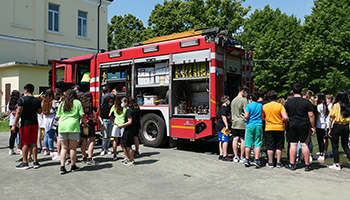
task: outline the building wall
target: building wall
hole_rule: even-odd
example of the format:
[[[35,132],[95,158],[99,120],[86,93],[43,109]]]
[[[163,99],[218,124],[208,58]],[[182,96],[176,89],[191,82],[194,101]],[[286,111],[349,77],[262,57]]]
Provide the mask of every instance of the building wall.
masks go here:
[[[69,58],[89,54],[97,51],[97,11],[99,0],[7,0],[1,2],[0,11],[0,27],[0,50],[1,54],[0,59],[0,63],[4,63],[14,61],[22,61],[43,64],[47,64],[49,60],[62,58],[62,56]],[[100,10],[100,49],[107,49],[107,7],[111,2],[104,0]],[[48,11],[49,3],[59,5],[59,32],[48,31]],[[78,36],[78,12],[79,10],[87,13],[87,37]],[[22,45],[26,47],[18,53],[18,46]],[[26,52],[27,48],[31,48],[30,54]],[[56,52],[58,47],[61,48],[59,53]]]
[[[39,87],[41,86],[43,87],[48,86],[48,68],[40,67],[36,67],[20,66],[19,69],[19,77],[20,77],[18,86],[20,90],[28,83],[30,83],[34,85],[35,87],[34,94],[39,94]],[[37,77],[38,78],[33,78],[33,77]]]
[[[4,68],[0,70],[1,78],[1,88],[3,88],[3,95],[2,93],[0,102],[2,106],[0,111],[4,113],[5,109],[3,106],[7,106],[5,104],[5,85],[7,84],[11,84],[11,91],[14,90],[19,90],[20,92],[21,93],[24,91],[19,89],[19,71],[18,67],[12,67],[10,68]]]
[[[97,11],[100,0],[1,0],[0,13],[0,65],[2,64],[16,61],[29,63],[28,66],[20,65],[4,66],[0,67],[0,90],[5,93],[5,83],[11,83],[11,90],[18,89],[22,92],[23,86],[27,83],[33,83],[36,88],[34,93],[39,92],[39,86],[48,86],[48,73],[49,67],[33,67],[32,63],[44,65],[48,65],[49,61],[80,56],[97,52]],[[107,49],[107,26],[108,6],[111,2],[106,0],[102,0],[102,5],[100,8],[100,49]],[[59,32],[48,31],[48,23],[49,3],[59,5]],[[78,36],[78,12],[79,10],[87,13],[87,37]],[[5,102],[5,95],[1,95],[0,106],[3,106]]]

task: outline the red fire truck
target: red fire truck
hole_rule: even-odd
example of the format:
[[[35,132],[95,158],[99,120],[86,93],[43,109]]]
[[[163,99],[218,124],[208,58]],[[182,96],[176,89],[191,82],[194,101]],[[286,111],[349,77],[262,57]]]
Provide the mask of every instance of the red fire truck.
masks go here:
[[[253,70],[252,53],[245,51],[242,47],[236,46],[235,42],[229,39],[227,31],[216,28],[185,32],[151,39],[134,45],[134,47],[107,52],[76,57],[60,61],[53,61],[52,76],[52,86],[66,86],[70,84],[79,84],[83,74],[89,71],[91,77],[89,91],[93,94],[94,106],[98,107],[103,102],[99,102],[102,96],[101,91],[102,85],[117,91],[118,95],[137,98],[141,108],[141,130],[139,134],[141,141],[148,146],[158,147],[164,145],[170,137],[175,140],[179,138],[194,140],[216,135],[215,123],[221,102],[220,97],[225,94],[233,98],[238,94],[238,85],[245,84],[253,91]]]

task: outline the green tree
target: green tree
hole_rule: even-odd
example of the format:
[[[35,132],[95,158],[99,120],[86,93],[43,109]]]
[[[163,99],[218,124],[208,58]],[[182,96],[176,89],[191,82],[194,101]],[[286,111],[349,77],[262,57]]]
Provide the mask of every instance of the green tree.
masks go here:
[[[146,30],[141,20],[130,14],[122,16],[113,16],[109,25],[108,23],[108,50],[111,51],[116,49],[120,49],[124,48],[131,47],[133,43],[139,42],[144,40],[145,38],[145,30]]]
[[[302,51],[299,55],[300,65],[308,76],[306,77],[307,87],[316,92],[321,91],[334,94],[340,90],[350,90],[350,81],[349,83],[350,71],[349,67],[350,61],[350,21],[348,16],[348,12],[350,9],[350,1],[346,0],[333,1],[327,0],[319,0],[314,2],[311,15],[305,18],[304,31],[304,40],[302,44]]]
[[[239,0],[187,0],[183,1],[179,0],[173,0],[169,1],[165,0],[163,4],[156,4],[149,18],[148,23],[149,27],[151,27],[153,34],[152,36],[161,36],[196,29],[211,27],[219,27],[230,30],[234,34],[243,24],[245,17],[250,10],[250,5],[247,9],[241,5],[244,0],[237,1]]]
[[[173,0],[169,1],[165,0],[163,4],[156,4],[148,20],[148,25],[152,31],[151,36],[160,36],[167,35],[180,32],[187,31],[188,29],[183,19],[182,9],[184,2],[180,0]]]
[[[288,95],[294,82],[305,75],[294,69],[298,68],[299,62],[296,60],[301,50],[301,36],[302,27],[300,21],[294,15],[289,16],[277,8],[276,10],[271,9],[269,5],[266,5],[263,10],[258,9],[254,11],[249,18],[244,24],[243,29],[244,30],[239,37],[242,41],[245,48],[252,51],[255,62],[254,74],[255,90],[262,88],[269,90],[275,90],[280,96],[284,96]]]

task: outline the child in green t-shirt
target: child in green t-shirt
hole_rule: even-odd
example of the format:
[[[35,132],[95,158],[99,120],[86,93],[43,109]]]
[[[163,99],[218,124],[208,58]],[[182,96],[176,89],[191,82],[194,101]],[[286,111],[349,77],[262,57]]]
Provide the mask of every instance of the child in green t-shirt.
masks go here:
[[[114,124],[111,135],[114,139],[113,146],[113,151],[114,153],[113,160],[117,160],[117,149],[118,137],[122,137],[123,131],[123,129],[118,128],[118,125],[124,124],[124,119],[126,111],[126,108],[123,108],[121,105],[121,101],[120,97],[117,97],[116,100],[115,105],[113,105],[110,111],[109,116],[114,122]],[[113,113],[113,117],[112,115]]]

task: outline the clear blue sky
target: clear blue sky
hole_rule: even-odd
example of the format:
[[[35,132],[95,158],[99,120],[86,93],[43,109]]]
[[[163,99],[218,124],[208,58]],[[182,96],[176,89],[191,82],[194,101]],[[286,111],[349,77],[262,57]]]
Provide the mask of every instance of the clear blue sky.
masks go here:
[[[152,10],[157,3],[163,4],[164,0],[113,0],[115,1],[109,5],[108,10],[108,23],[114,15],[118,15],[131,14],[143,21],[145,27],[147,27],[147,22]],[[265,5],[269,4],[271,8],[275,9],[278,8],[284,13],[290,15],[295,14],[303,23],[305,15],[311,15],[311,8],[313,5],[313,0],[247,0],[243,5],[244,6],[252,5],[252,13],[256,9],[264,9]]]

